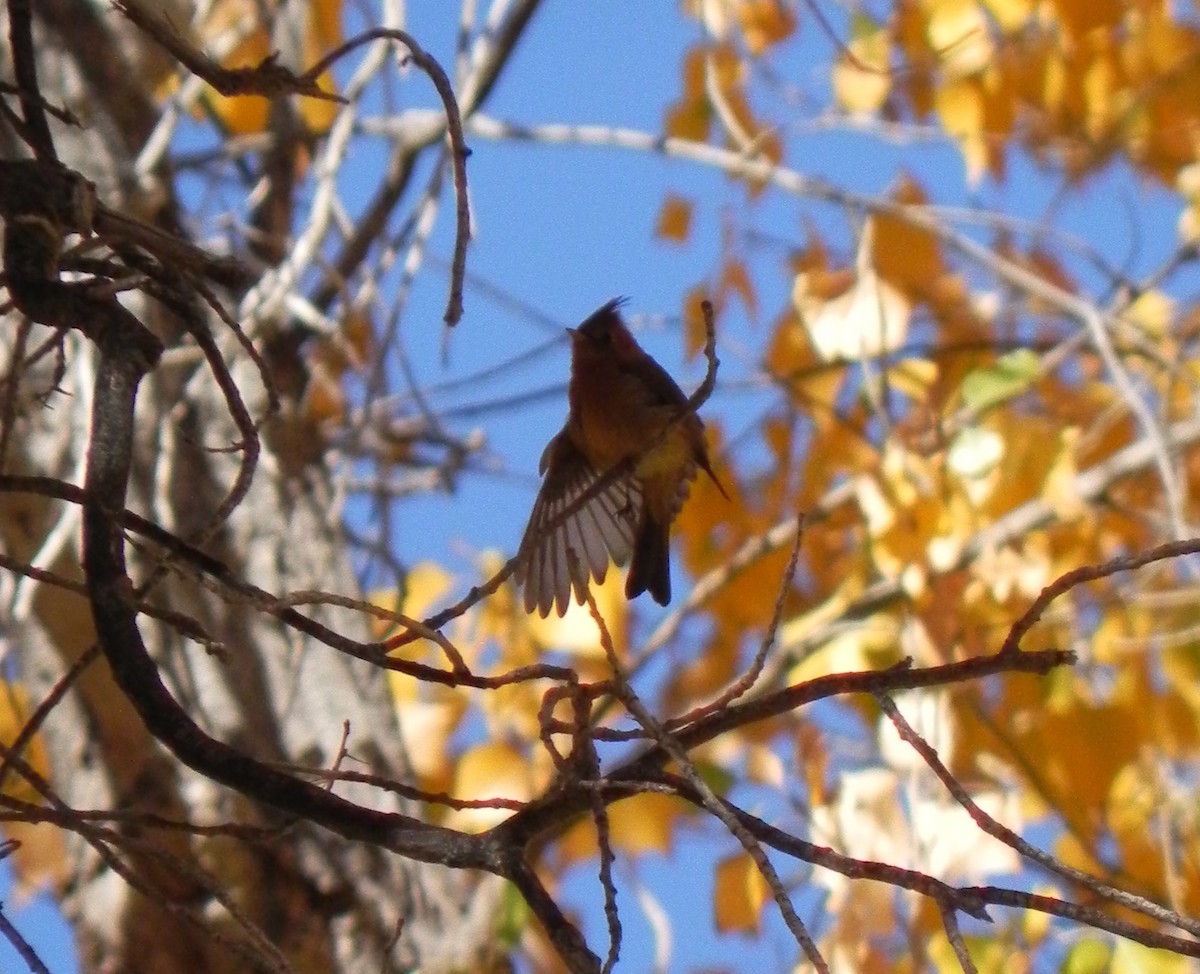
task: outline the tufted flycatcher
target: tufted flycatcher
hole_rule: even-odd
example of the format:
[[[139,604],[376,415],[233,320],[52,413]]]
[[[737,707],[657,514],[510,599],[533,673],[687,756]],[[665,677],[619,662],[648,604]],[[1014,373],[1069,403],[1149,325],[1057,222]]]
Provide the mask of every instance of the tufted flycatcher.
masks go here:
[[[621,298],[610,300],[570,332],[572,351],[568,417],[562,430],[547,443],[538,467],[544,478],[522,540],[515,577],[524,587],[524,608],[546,617],[554,606],[562,617],[573,593],[582,604],[590,578],[603,582],[610,559],[619,566],[630,562],[625,595],[631,599],[647,590],[661,606],[670,602],[669,531],[698,469],[703,469],[727,498],[708,458],[701,419],[693,413],[685,415],[688,399],[664,369],[640,347],[620,318]],[[566,517],[560,517],[593,483],[622,463],[629,469]]]

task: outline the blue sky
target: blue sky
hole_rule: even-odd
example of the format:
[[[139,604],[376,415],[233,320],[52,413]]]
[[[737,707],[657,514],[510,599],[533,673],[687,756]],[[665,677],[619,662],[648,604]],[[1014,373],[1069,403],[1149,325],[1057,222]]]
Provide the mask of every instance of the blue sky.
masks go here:
[[[767,192],[743,213],[744,191],[719,174],[686,164],[618,150],[500,143],[472,138],[469,172],[476,235],[469,252],[468,271],[527,302],[563,326],[573,324],[613,295],[627,295],[640,340],[687,388],[701,379],[701,365],[683,363],[677,317],[682,294],[714,269],[723,219],[799,245],[807,218],[832,236],[847,239],[847,214]],[[524,123],[559,122],[601,124],[658,132],[666,103],[677,90],[681,52],[699,36],[695,22],[680,17],[675,4],[625,0],[549,0],[540,11],[488,106],[487,114]],[[405,562],[433,559],[458,572],[460,591],[474,582],[473,553],[490,546],[513,552],[535,491],[537,458],[566,411],[563,399],[552,396],[530,407],[455,421],[456,433],[480,426],[496,469],[465,474],[453,495],[414,498],[399,510],[393,541]],[[789,137],[788,163],[862,193],[881,193],[902,166],[917,175],[936,202],[965,206],[983,204],[1039,218],[1058,185],[1023,160],[1013,156],[1007,185],[968,188],[957,151],[943,140],[890,148],[857,133],[833,132]],[[559,336],[556,329],[515,314],[468,289],[465,316],[449,341],[449,366],[441,362],[442,317],[451,236],[446,213],[431,243],[432,269],[419,275],[401,326],[419,381],[425,388],[473,374]],[[782,970],[793,958],[774,936],[759,944],[712,936],[707,859],[731,850],[706,831],[683,835],[672,859],[639,863],[634,870],[661,900],[675,924],[672,971],[711,968]],[[1148,269],[1174,245],[1173,233],[1137,242],[1130,232],[1129,209],[1173,228],[1178,206],[1165,191],[1115,172],[1092,180],[1057,222],[1108,242],[1116,264],[1132,252],[1134,267]],[[770,323],[752,323],[736,307],[722,324],[722,382],[706,409],[734,432],[752,421],[759,398],[730,388],[755,374],[755,354]],[[561,339],[539,357],[496,380],[432,395],[435,406],[454,408],[566,382],[568,351]],[[56,974],[75,971],[69,937],[51,908],[9,903],[10,916]],[[453,52],[457,3],[408,3],[410,32],[447,65]],[[800,42],[777,67],[796,83],[820,92],[831,44],[806,21]],[[692,242],[682,248],[653,240],[656,212],[666,192],[683,194],[697,203]],[[627,937],[622,970],[647,970],[651,959],[647,932],[626,887],[622,895]],[[781,251],[775,269],[756,276],[762,306],[772,315],[789,291]],[[435,105],[426,79],[414,72],[399,90],[404,104]],[[21,970],[12,948],[0,939],[0,970]],[[581,903],[594,894],[581,870],[571,886]],[[602,949],[602,924],[594,919],[586,926],[594,948]],[[370,166],[380,153],[356,152],[354,165]],[[638,606],[646,621],[654,620],[654,607]],[[362,173],[364,188],[374,183],[373,172]],[[757,459],[751,452],[737,462],[751,466]]]

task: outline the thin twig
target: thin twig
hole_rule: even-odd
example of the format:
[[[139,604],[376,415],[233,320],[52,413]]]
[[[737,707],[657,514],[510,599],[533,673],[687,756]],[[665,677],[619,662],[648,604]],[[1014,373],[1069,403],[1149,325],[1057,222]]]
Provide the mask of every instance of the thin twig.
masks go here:
[[[1200,936],[1200,922],[1164,908],[1146,899],[1115,888],[1081,871],[1067,865],[1035,847],[1015,832],[997,821],[976,803],[940,759],[935,750],[911,727],[888,694],[877,693],[873,696],[893,724],[901,738],[914,749],[980,829],[1016,851],[1024,857],[1063,878],[1082,886],[1098,896],[1163,923],[1178,927],[1195,936]]]

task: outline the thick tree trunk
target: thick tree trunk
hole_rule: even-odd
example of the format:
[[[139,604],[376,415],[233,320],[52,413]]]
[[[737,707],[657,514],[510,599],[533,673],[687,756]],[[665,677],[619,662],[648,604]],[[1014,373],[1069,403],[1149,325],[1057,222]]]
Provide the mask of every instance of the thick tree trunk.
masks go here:
[[[17,866],[23,880],[52,882],[74,927],[84,970],[143,974],[288,969],[300,972],[484,969],[498,889],[496,882],[402,860],[258,807],[184,768],[151,737],[95,653],[42,729],[53,794],[66,808],[120,813],[72,831],[13,827],[26,845]],[[270,616],[207,591],[190,574],[171,571],[154,584],[147,601],[198,621],[218,645],[208,652],[169,625],[142,616],[142,631],[173,694],[208,732],[264,761],[349,768],[406,780],[406,763],[382,672],[289,632]],[[73,110],[82,127],[53,126],[62,161],[97,183],[99,199],[150,222],[172,226],[174,189],[162,175],[133,180],[132,161],[156,121],[150,85],[159,53],[146,49],[106,3],[54,0],[33,5],[42,95]],[[173,340],[179,327],[149,302],[128,305],[167,342],[168,354],[140,389],[138,452],[128,507],[186,538],[206,529],[236,474],[241,454],[227,449],[241,437],[201,356]],[[300,465],[272,454],[270,437],[245,502],[202,545],[238,575],[278,595],[309,589],[354,595],[355,579],[347,560],[329,480],[319,461]],[[28,360],[52,333],[9,314],[0,331],[4,402],[13,423],[3,470],[81,483],[96,352],[77,332],[64,336],[59,351]],[[0,595],[29,710],[42,700],[95,643],[85,596],[6,573]],[[0,493],[0,537],[6,557],[80,579],[79,506],[27,493]],[[236,823],[260,827],[258,834],[202,834],[124,823],[118,814],[155,815],[202,825]],[[232,368],[255,417],[263,413],[262,383],[244,356]],[[372,787],[337,785],[338,792],[363,803],[400,809],[400,799]],[[360,617],[310,611],[347,635],[366,638]],[[151,579],[155,562],[131,552],[134,582]],[[9,131],[5,156],[28,155]],[[176,4],[177,22],[187,24],[190,12]]]

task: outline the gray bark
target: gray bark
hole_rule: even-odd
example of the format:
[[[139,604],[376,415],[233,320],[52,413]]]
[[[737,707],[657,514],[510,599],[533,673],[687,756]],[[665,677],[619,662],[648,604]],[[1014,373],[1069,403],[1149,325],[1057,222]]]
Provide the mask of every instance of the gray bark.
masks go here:
[[[155,815],[207,825],[234,822],[275,830],[250,839],[103,822],[115,835],[63,830],[63,850],[19,864],[26,880],[49,875],[76,934],[82,965],[87,971],[174,972],[268,969],[358,972],[483,969],[489,953],[498,882],[409,862],[267,811],[182,767],[149,735],[100,662],[94,661],[43,726],[53,792],[66,807]],[[382,672],[289,632],[270,616],[206,590],[189,572],[171,572],[155,586],[148,601],[198,620],[220,649],[209,653],[167,624],[143,617],[143,633],[173,694],[209,733],[263,760],[327,768],[337,759],[345,725],[349,726],[344,767],[409,781],[394,710]],[[42,94],[76,114],[83,126],[52,125],[61,160],[96,182],[100,200],[162,226],[173,223],[174,189],[165,174],[135,181],[131,162],[153,126],[156,109],[148,81],[160,59],[106,4],[52,0],[34,9]],[[240,453],[226,451],[240,436],[202,357],[181,340],[178,325],[151,302],[131,297],[127,304],[168,343],[164,361],[142,386],[139,403],[140,443],[128,507],[186,538],[206,528],[235,475]],[[275,594],[312,590],[356,594],[330,475],[320,459],[272,452],[287,436],[264,437],[264,456],[247,498],[203,545],[238,575]],[[63,337],[61,359],[53,352],[34,363],[17,363],[51,336],[9,315],[0,328],[0,374],[7,376],[11,430],[3,472],[44,475],[79,484],[86,441],[95,352],[78,333]],[[95,640],[85,597],[5,572],[0,590],[4,628],[32,706],[41,701]],[[0,542],[7,557],[79,579],[79,507],[30,494],[0,493]],[[233,351],[231,368],[255,416],[263,415],[264,391],[251,362]],[[338,784],[338,793],[364,804],[401,810],[399,798],[375,788]],[[348,636],[368,638],[361,616],[305,609]],[[149,578],[157,562],[131,553],[135,582]],[[13,159],[27,154],[8,130],[4,154]],[[189,22],[186,5],[171,9],[180,24]]]

